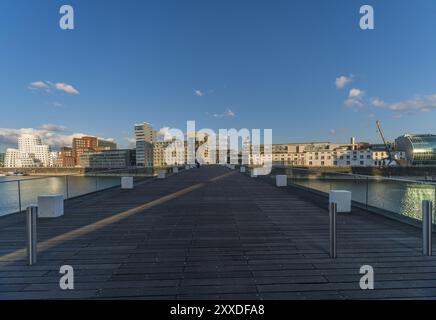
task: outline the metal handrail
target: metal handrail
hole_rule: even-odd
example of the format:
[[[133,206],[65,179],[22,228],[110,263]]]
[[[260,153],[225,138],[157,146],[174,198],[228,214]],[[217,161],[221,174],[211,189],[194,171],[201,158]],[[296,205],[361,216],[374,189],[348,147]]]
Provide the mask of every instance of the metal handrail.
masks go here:
[[[34,177],[30,178],[24,177],[24,179],[21,175],[20,179],[10,180],[0,181],[0,184],[7,183],[13,183],[18,181],[29,180],[38,180],[52,178],[63,177],[61,176],[52,176]]]
[[[314,174],[318,173],[336,175],[342,175],[356,177],[368,178],[369,179],[381,181],[379,180],[386,180],[402,182],[413,183],[425,184],[432,185],[436,185],[436,182],[425,181],[408,179],[400,178],[395,178],[379,176],[375,176],[359,174],[348,173],[338,172],[327,172],[329,171],[321,172],[315,172],[308,169],[292,168],[288,168],[292,170],[297,170],[309,173],[313,173]]]
[[[64,184],[63,191],[62,191],[66,197],[66,199],[70,199],[70,188],[69,177],[82,177],[86,178],[95,179],[95,191],[94,189],[90,192],[86,192],[82,194],[88,194],[96,191],[100,191],[105,189],[99,189],[99,183],[98,179],[101,178],[99,175],[94,175],[90,176],[79,174],[72,174],[74,175],[51,176],[40,177],[30,178],[22,178],[11,180],[4,181],[0,181],[1,184],[4,185],[8,183],[11,184],[17,184],[17,202],[18,212],[23,212],[23,200],[22,187],[22,183],[29,181],[30,184],[33,181],[38,181],[50,179],[60,179],[65,178]],[[16,213],[16,211],[11,212],[6,212],[5,215]]]
[[[153,167],[127,167],[125,168],[121,168],[106,170],[101,171],[91,172],[87,174],[79,174],[81,173],[73,174],[51,175],[42,176],[40,177],[18,176],[21,179],[2,181],[0,181],[0,184],[5,183],[11,182],[15,182],[19,180],[36,180],[53,178],[66,177],[82,177],[80,176],[94,177],[98,175],[98,174],[102,174],[114,172],[114,173],[119,171],[136,169],[140,168],[141,169],[149,169]]]

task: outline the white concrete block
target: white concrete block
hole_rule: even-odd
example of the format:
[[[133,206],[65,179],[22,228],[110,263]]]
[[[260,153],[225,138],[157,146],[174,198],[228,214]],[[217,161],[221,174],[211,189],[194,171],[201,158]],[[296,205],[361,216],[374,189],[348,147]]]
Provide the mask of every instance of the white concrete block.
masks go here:
[[[178,167],[173,167],[173,173],[178,173]]]
[[[38,218],[56,218],[64,215],[64,195],[39,195],[38,198]]]
[[[133,177],[122,177],[121,180],[121,189],[133,189],[134,187]]]
[[[253,178],[257,178],[258,177],[254,169],[253,168],[250,172],[250,177]]]
[[[285,175],[276,175],[276,186],[279,187],[286,187],[287,185],[287,176]]]
[[[158,170],[158,179],[165,179],[166,177],[166,170]]]
[[[340,213],[350,213],[351,211],[351,201],[352,195],[350,191],[344,190],[331,190],[329,194],[329,203],[336,202],[337,204],[337,212]]]
[[[192,168],[188,165],[186,165],[185,168],[185,170],[189,170]]]
[[[235,170],[235,165],[231,165],[233,164],[229,165],[229,167],[231,170]]]
[[[243,166],[240,167],[240,172],[243,173],[247,172],[246,171],[246,168]]]

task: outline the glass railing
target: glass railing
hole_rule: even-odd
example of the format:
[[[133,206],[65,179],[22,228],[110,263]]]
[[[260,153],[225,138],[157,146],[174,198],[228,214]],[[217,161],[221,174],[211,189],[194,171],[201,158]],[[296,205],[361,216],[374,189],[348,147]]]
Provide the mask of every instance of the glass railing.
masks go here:
[[[13,177],[0,177],[0,216],[23,211],[30,205],[35,205],[38,201],[38,196],[43,195],[57,195],[62,194],[64,199],[68,199],[115,187],[121,185],[121,176],[132,176],[136,179],[145,179],[157,175],[157,168],[145,167],[133,167],[128,168],[105,170],[96,170],[87,172],[86,175],[75,175],[40,177]],[[179,171],[184,170],[185,166],[168,166],[162,169],[170,173],[177,167]]]
[[[64,199],[68,199],[111,188],[120,185],[121,177],[107,176],[58,176],[54,177],[26,178],[15,179],[11,177],[10,180],[4,180],[0,181],[0,216],[23,211],[28,206],[33,205],[37,203],[38,196],[43,195],[57,195],[62,194]]]
[[[346,190],[351,191],[353,204],[371,211],[376,211],[391,215],[404,217],[419,222],[422,220],[422,200],[429,200],[433,202],[433,214],[436,215],[436,183],[398,178],[392,178],[377,176],[370,176],[344,173],[330,172],[319,172],[307,169],[287,168],[274,168],[268,179],[274,179],[277,174],[286,174],[288,178],[288,185],[292,185],[305,188],[309,190],[325,194],[328,194],[330,190]],[[434,225],[436,221],[434,217],[433,221]]]

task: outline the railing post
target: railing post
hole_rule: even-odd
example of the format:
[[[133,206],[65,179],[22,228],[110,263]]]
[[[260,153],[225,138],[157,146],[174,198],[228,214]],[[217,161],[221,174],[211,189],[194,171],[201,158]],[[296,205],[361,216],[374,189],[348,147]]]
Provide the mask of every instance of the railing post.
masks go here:
[[[329,233],[330,241],[330,257],[334,259],[336,258],[336,222],[337,204],[336,202],[333,202],[329,203],[329,217],[330,235]]]
[[[66,197],[68,200],[69,196],[69,180],[68,175],[65,176],[66,192]]]
[[[424,200],[422,203],[422,237],[423,255],[428,256],[432,256],[432,210],[432,201]]]
[[[366,209],[368,209],[369,195],[369,177],[366,177]]]
[[[18,180],[18,199],[19,211],[21,214],[22,210],[21,194],[21,182],[22,181]]]
[[[36,227],[37,221],[38,207],[32,206],[27,208],[26,217],[26,229],[27,251],[27,262],[29,266],[36,264],[37,260],[37,231]]]

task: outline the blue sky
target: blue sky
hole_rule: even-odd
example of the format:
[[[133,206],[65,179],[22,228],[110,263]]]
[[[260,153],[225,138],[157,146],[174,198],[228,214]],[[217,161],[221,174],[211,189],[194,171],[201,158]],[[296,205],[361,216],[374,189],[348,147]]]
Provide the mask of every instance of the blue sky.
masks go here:
[[[51,142],[57,142],[56,137],[81,133],[116,139],[120,145],[126,145],[136,122],[148,121],[157,128],[169,126],[184,129],[188,120],[195,120],[198,128],[273,128],[273,142],[329,141],[346,142],[353,135],[360,141],[381,142],[374,123],[379,118],[388,137],[393,138],[404,133],[435,133],[436,91],[436,2],[427,0],[394,0],[372,1],[336,0],[144,0],[107,1],[99,0],[67,1],[75,10],[75,31],[64,31],[59,28],[59,8],[66,2],[49,0],[39,1],[3,0],[0,4],[0,109],[0,151],[10,145],[13,137],[23,128],[31,128]],[[375,30],[364,31],[359,28],[359,7],[364,4],[372,4],[375,10]],[[335,79],[349,80],[343,88],[335,86]]]

